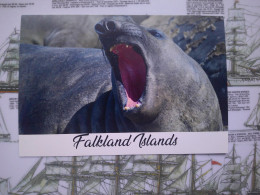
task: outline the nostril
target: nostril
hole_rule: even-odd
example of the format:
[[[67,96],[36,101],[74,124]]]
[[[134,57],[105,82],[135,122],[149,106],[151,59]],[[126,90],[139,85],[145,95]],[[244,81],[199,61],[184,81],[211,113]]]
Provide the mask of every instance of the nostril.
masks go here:
[[[109,31],[115,31],[116,27],[116,24],[112,21],[107,21],[106,25],[106,29]]]
[[[99,34],[101,35],[105,33],[105,29],[104,29],[103,25],[99,24],[96,24],[95,27],[95,31]]]

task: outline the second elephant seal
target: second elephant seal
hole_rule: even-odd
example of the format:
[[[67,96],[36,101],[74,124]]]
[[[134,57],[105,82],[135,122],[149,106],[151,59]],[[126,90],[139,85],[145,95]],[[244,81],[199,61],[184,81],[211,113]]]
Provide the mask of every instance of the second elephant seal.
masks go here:
[[[95,29],[103,46],[105,54],[111,64],[112,74],[112,90],[102,95],[92,103],[85,106],[76,113],[65,129],[65,133],[86,132],[114,132],[157,131],[218,131],[223,130],[221,114],[217,97],[213,88],[207,76],[198,63],[196,62],[186,54],[171,40],[158,30],[152,29],[146,29],[137,25],[130,17],[108,17],[96,24]]]

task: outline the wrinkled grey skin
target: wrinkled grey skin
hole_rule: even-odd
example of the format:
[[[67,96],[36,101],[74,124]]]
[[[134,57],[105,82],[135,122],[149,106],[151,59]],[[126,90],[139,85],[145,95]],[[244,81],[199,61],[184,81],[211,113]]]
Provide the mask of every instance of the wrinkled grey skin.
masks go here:
[[[110,65],[105,61],[101,49],[57,48],[21,44],[20,47],[20,55],[19,110],[19,126],[20,134],[35,134],[62,133],[70,120],[77,110],[93,101],[99,96],[107,91],[111,90]]]
[[[127,111],[122,110],[125,99],[121,94],[122,86],[118,84],[116,69],[112,68],[112,82],[113,88],[110,92],[110,73],[107,63],[100,53],[87,57],[88,50],[84,55],[76,49],[68,49],[34,48],[34,53],[28,54],[29,45],[21,49],[21,66],[27,66],[28,70],[22,67],[21,75],[26,74],[36,73],[38,79],[21,78],[21,83],[19,100],[20,106],[20,133],[69,133],[94,132],[174,131],[216,131],[223,130],[222,121],[217,97],[206,75],[198,64],[186,54],[167,37],[158,38],[145,29],[137,25],[129,18],[116,17],[102,20],[99,24],[104,26],[109,21],[113,21],[115,26],[112,44],[122,42],[138,44],[144,55],[147,67],[146,85],[142,100],[142,104],[140,108]],[[112,33],[98,34],[105,50],[109,48],[111,43],[106,43],[106,37],[111,37]],[[39,63],[35,67],[43,75],[39,79],[36,71],[31,71],[31,65]],[[33,98],[32,104],[27,102]],[[56,71],[51,74],[53,67]],[[42,78],[44,84],[40,84]]]

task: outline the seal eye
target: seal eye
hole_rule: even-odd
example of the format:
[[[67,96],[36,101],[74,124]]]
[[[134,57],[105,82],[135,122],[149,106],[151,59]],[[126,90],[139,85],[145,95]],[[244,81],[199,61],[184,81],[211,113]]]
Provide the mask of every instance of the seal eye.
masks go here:
[[[163,33],[156,29],[147,29],[148,32],[155,37],[159,39],[165,39],[165,37],[164,33]]]

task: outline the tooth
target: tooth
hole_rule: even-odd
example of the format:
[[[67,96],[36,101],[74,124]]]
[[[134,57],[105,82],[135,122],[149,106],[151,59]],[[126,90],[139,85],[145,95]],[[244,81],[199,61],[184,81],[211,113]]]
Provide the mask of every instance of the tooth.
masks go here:
[[[112,50],[113,50],[115,46],[113,46],[110,48],[110,52],[112,52]]]
[[[139,104],[138,102],[135,106],[136,108],[137,106],[137,108],[141,106],[140,102]]]
[[[131,107],[126,107],[128,106],[124,107],[124,110],[129,110],[130,108]]]

